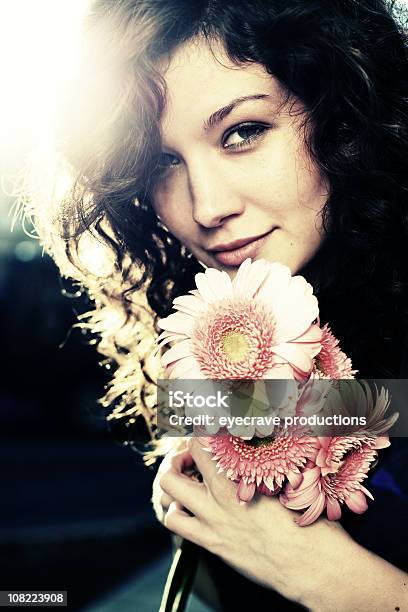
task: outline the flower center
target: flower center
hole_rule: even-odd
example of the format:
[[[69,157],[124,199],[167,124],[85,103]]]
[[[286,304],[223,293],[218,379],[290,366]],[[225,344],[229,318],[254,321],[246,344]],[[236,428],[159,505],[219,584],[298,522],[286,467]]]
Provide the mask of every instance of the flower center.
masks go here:
[[[276,439],[272,436],[268,436],[263,438],[259,438],[255,437],[250,440],[245,440],[245,444],[251,447],[257,448],[259,447],[270,446],[275,440]]]
[[[245,357],[249,350],[249,344],[245,336],[239,332],[235,331],[226,334],[221,341],[222,350],[229,361],[235,362],[239,361]]]

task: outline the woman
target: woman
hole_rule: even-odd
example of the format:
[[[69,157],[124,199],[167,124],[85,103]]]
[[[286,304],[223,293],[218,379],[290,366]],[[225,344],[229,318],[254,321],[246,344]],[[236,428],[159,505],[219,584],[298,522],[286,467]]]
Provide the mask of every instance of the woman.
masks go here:
[[[164,316],[170,313],[172,299],[190,289],[201,264],[225,270],[233,277],[240,262],[248,256],[280,261],[312,282],[319,301],[322,321],[328,321],[362,377],[405,377],[405,341],[407,326],[407,142],[406,49],[402,32],[382,0],[257,0],[119,0],[114,3],[98,0],[91,15],[87,78],[69,102],[71,117],[61,138],[64,157],[77,177],[74,187],[63,201],[60,230],[65,242],[67,259],[60,250],[58,236],[47,231],[48,213],[36,216],[40,233],[64,272],[81,280],[97,300],[89,325],[103,336],[98,349],[120,365],[106,401],[122,397],[114,415],[144,413],[150,431],[152,411],[143,391],[148,386],[151,345],[144,340],[140,325],[149,325],[149,313]],[[234,485],[217,474],[197,441],[167,456],[155,483],[158,517],[174,532],[201,544],[222,610],[236,608],[245,592],[252,602],[282,610],[305,606],[312,609],[405,609],[407,581],[401,556],[403,474],[391,471],[407,454],[407,444],[394,442],[383,464],[394,476],[396,491],[386,513],[382,504],[355,520],[347,517],[342,526],[323,520],[304,530],[294,525],[292,513],[266,497],[244,508],[234,502]],[[115,257],[107,271],[89,270],[89,244],[82,242],[90,229]],[[193,482],[182,471],[194,462],[199,467],[204,482]],[[147,383],[133,387],[135,353]],[[106,313],[124,314],[113,325]],[[378,525],[387,532],[386,542],[378,537]]]

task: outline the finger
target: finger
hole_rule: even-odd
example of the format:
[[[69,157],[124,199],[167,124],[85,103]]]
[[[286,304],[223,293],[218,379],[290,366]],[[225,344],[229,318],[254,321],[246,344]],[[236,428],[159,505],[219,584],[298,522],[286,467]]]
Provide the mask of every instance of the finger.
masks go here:
[[[177,501],[195,515],[199,515],[201,510],[205,507],[207,500],[205,485],[193,480],[184,474],[177,472],[173,467],[164,473],[160,478],[160,486],[162,491]]]
[[[174,498],[169,495],[165,493],[163,493],[161,497],[160,502],[161,508],[165,511],[167,511],[173,501],[175,501]]]
[[[203,541],[202,538],[203,530],[199,520],[195,517],[191,517],[188,513],[184,511],[181,505],[176,500],[170,505],[169,509],[164,518],[164,526],[176,534],[193,542],[201,546]]]
[[[181,473],[186,469],[194,465],[194,460],[188,448],[176,453],[171,457],[170,462],[170,466],[177,471]]]
[[[158,488],[157,490],[153,492],[153,495],[151,500],[152,502],[153,509],[157,518],[159,522],[163,523],[165,510],[163,507],[161,501],[162,503],[163,492]],[[171,503],[171,501],[170,500],[169,507]]]
[[[170,506],[175,500],[170,496],[165,493],[161,493],[160,497],[153,498],[152,501],[154,510],[157,518],[159,522],[164,523],[164,517]]]
[[[163,474],[168,470],[173,468],[181,472],[184,469],[193,464],[194,462],[189,452],[186,447],[179,450],[171,449],[164,457],[160,465],[153,483],[152,492],[152,499],[151,499],[154,511],[158,520],[162,523],[164,522],[164,515],[171,503],[174,499],[163,491],[160,485],[160,481]]]
[[[205,482],[210,483],[217,474],[218,472],[216,462],[212,459],[212,455],[207,438],[199,437],[193,437],[188,442],[188,449],[195,463]]]
[[[160,474],[171,467],[173,461],[175,466],[183,461],[184,458],[183,455],[186,455],[185,460],[188,464],[188,458],[189,452],[186,453],[187,449],[187,444],[183,448],[178,450],[172,449],[164,455],[163,459],[158,469],[157,474]]]
[[[210,499],[215,500],[216,504],[222,504],[229,501],[236,496],[236,487],[229,478],[227,478],[225,473],[221,473],[214,458],[207,438],[199,437],[190,439],[188,445],[189,449],[198,469],[202,475]]]

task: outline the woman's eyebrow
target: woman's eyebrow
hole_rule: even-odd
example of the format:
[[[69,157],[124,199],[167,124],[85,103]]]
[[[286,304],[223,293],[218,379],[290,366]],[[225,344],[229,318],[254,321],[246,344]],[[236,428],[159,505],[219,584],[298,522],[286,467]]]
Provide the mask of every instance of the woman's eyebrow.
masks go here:
[[[208,119],[204,121],[203,126],[204,133],[211,130],[214,126],[218,124],[239,105],[247,101],[267,98],[271,97],[267,94],[254,94],[251,95],[239,97],[233,100],[227,105],[214,112]]]

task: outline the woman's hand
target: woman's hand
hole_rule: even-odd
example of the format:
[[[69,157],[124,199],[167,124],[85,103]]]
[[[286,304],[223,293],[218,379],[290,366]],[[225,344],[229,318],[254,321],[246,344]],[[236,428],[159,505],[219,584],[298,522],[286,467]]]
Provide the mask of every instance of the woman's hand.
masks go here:
[[[166,493],[161,486],[161,479],[163,475],[169,471],[174,471],[179,474],[183,475],[187,478],[185,474],[190,466],[194,465],[194,461],[190,453],[186,452],[188,447],[184,439],[180,439],[180,442],[170,451],[165,455],[160,465],[153,483],[151,500],[157,519],[164,525],[164,519],[172,502],[176,505],[178,505],[175,499]],[[179,505],[180,509],[183,506]]]
[[[300,528],[295,521],[298,514],[283,507],[276,498],[260,496],[248,504],[237,503],[236,486],[223,474],[218,473],[215,463],[205,449],[205,438],[192,438],[185,449],[172,453],[162,463],[154,485],[155,508],[159,518],[168,529],[219,556],[238,571],[259,584],[277,590],[285,597],[316,610],[335,610],[358,609],[362,611],[405,609],[402,599],[406,590],[406,575],[383,560],[362,548],[353,541],[339,524],[322,519],[307,528]],[[203,477],[203,482],[196,481],[184,473],[195,465]]]

